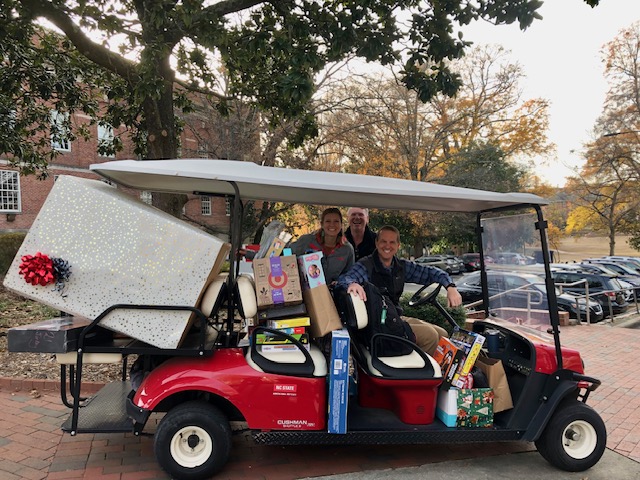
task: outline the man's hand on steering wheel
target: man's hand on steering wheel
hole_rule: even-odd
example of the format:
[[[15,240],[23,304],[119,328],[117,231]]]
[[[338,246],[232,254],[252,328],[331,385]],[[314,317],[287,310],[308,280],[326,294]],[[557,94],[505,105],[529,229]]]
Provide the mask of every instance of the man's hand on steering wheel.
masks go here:
[[[450,286],[446,289],[447,291],[447,299],[449,307],[456,307],[462,305],[462,298],[460,294],[455,286]]]

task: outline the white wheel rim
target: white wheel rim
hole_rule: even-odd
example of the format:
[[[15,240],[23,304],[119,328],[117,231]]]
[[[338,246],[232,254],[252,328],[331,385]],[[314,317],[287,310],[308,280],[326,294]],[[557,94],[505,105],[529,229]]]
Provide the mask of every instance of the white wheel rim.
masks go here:
[[[564,430],[562,436],[562,443],[564,451],[573,458],[578,459],[583,459],[589,456],[595,450],[597,443],[597,434],[593,426],[589,423],[582,420],[571,422]]]
[[[213,447],[211,436],[203,428],[196,426],[187,426],[177,431],[171,440],[170,447],[171,457],[181,466],[187,468],[192,468],[197,467],[205,463],[210,457],[212,453]]]

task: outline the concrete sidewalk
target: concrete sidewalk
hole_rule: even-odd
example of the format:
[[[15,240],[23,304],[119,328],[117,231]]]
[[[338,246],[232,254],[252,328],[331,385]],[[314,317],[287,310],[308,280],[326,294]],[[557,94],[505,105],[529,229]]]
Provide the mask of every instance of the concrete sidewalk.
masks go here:
[[[640,376],[634,365],[640,346],[640,330],[599,325],[562,327],[561,334],[563,345],[578,349],[584,358],[587,374],[602,379],[603,385],[590,396],[589,403],[603,416],[608,432],[607,450],[602,460],[589,471],[575,474],[558,471],[545,462],[532,444],[523,442],[453,445],[277,447],[254,445],[248,432],[236,435],[230,461],[216,479],[244,479],[289,480],[304,478],[361,479],[417,479],[440,474],[450,479],[549,479],[554,478],[601,480],[614,478],[640,480]],[[1,480],[98,478],[105,479],[168,479],[155,462],[152,437],[136,437],[130,434],[63,435],[60,426],[69,413],[56,392],[57,381],[23,381],[0,378],[0,476]]]

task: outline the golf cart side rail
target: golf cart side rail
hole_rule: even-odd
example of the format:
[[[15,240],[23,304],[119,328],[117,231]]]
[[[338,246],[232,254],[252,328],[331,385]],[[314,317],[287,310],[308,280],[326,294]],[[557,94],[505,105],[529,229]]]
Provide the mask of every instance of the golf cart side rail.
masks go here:
[[[116,304],[108,307],[88,325],[82,329],[78,338],[76,363],[70,367],[70,390],[73,400],[70,405],[67,400],[65,383],[66,371],[66,365],[61,365],[61,393],[64,404],[72,408],[71,427],[72,432],[77,431],[80,405],[83,399],[80,394],[82,379],[83,356],[87,353],[119,353],[123,355],[136,354],[145,354],[183,356],[206,356],[212,354],[214,345],[207,345],[206,336],[207,317],[197,308],[188,306],[158,305]],[[180,348],[170,349],[155,347],[138,341],[134,341],[127,345],[103,344],[89,345],[85,344],[88,335],[113,311],[119,309],[146,310],[177,311],[191,311],[200,321],[199,341],[195,348]],[[126,366],[126,361],[123,367],[123,377]]]

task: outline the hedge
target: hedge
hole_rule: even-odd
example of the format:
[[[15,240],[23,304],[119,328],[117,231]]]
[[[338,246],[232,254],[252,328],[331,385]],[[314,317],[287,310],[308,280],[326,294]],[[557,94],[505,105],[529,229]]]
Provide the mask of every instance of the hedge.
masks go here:
[[[428,304],[415,307],[407,305],[412,294],[403,294],[400,301],[404,316],[417,318],[433,324],[438,325],[444,328],[451,334],[454,328],[433,305]],[[451,315],[458,325],[464,328],[466,319],[466,311],[464,307],[448,308],[446,297],[439,295],[437,300]]]
[[[10,233],[6,233],[0,234],[0,275],[5,275],[7,272],[23,241],[26,235],[26,232],[12,232]]]

